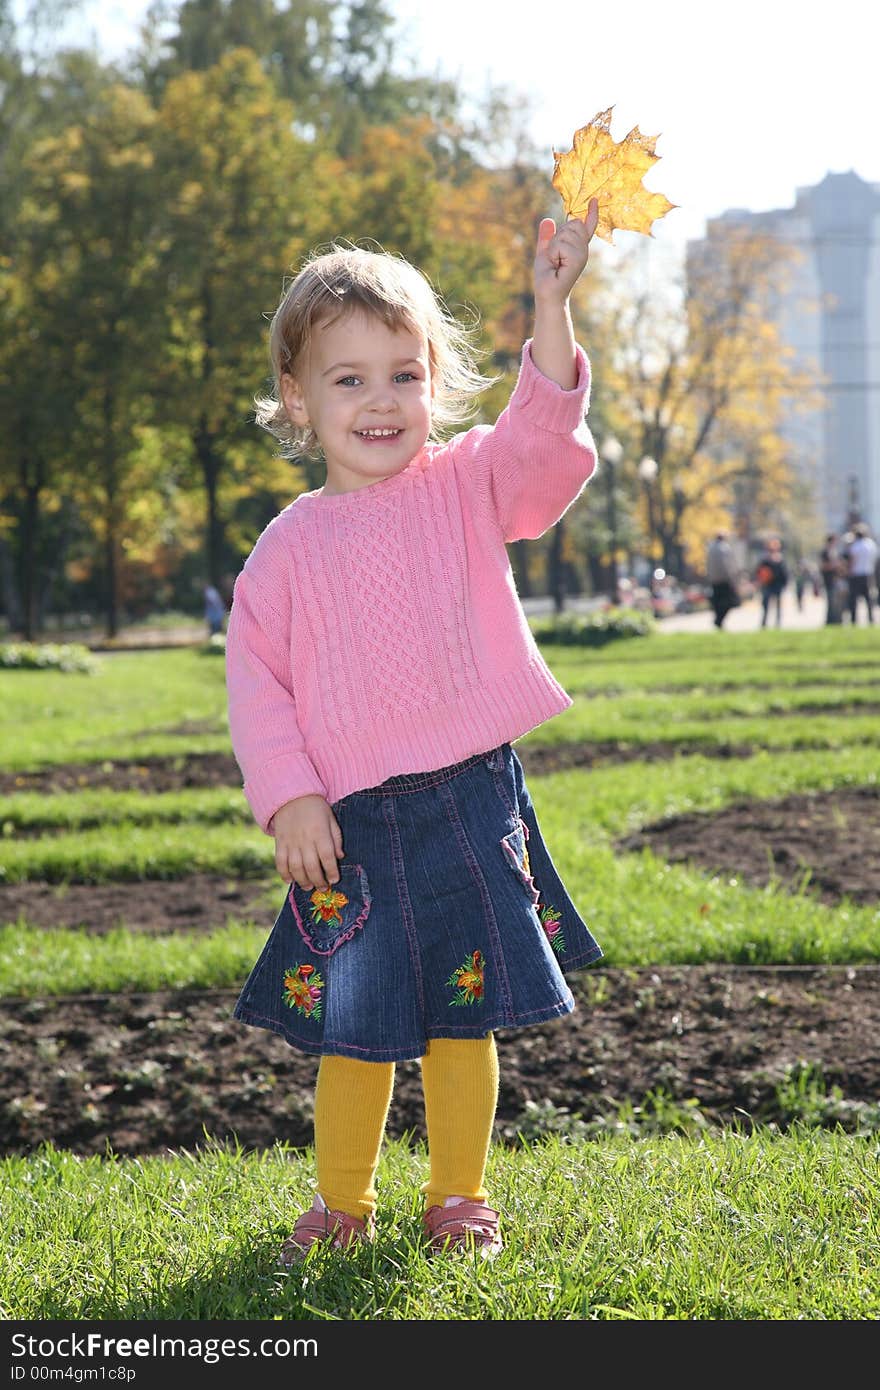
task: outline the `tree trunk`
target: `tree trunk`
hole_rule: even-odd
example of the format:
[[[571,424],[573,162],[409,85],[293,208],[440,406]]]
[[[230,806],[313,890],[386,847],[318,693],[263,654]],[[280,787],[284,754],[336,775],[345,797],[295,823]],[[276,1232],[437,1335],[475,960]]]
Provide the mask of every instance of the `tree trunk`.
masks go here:
[[[15,565],[11,549],[4,539],[0,535],[0,601],[7,618],[11,634],[20,633],[23,629],[21,600]]]
[[[119,630],[119,601],[118,594],[119,578],[115,529],[111,516],[111,509],[108,508],[106,520],[104,552],[105,580],[106,584],[105,603],[105,633],[108,638],[116,638]]]
[[[519,539],[511,543],[511,550],[513,554],[513,566],[515,574],[517,592],[523,598],[529,598],[533,597],[528,562],[529,555],[527,540]]]
[[[561,519],[553,528],[548,556],[548,589],[553,601],[554,612],[558,614],[563,612],[565,605],[565,581],[564,566],[562,561],[564,542],[564,523]]]
[[[50,542],[40,548],[38,599],[38,627],[40,631],[44,630],[46,613],[50,610],[53,593],[64,592],[64,574],[71,533],[71,512],[69,507],[63,507],[54,522]]]
[[[218,507],[218,483],[222,465],[215,448],[215,436],[209,431],[206,417],[202,415],[194,441],[194,446],[203,477],[206,497],[206,534],[205,539],[207,576],[211,584],[220,589],[223,566],[224,530]]]
[[[591,594],[596,595],[602,592],[605,580],[605,575],[600,556],[595,549],[591,548],[587,550],[586,556],[590,587]]]
[[[21,554],[22,632],[25,641],[36,641],[40,626],[39,615],[38,559],[40,507],[40,484],[29,481],[24,486],[24,507],[21,519]]]
[[[616,466],[609,458],[606,462],[607,483],[606,500],[606,516],[609,535],[608,591],[612,605],[619,605],[620,595],[618,580],[617,553],[618,549],[618,523],[616,485]]]
[[[41,626],[40,611],[39,576],[41,514],[41,496],[46,484],[45,466],[37,451],[25,442],[19,457],[19,481],[24,503],[19,519],[20,610],[18,616],[23,637],[28,641],[36,641]]]
[[[120,618],[117,522],[117,503],[118,485],[113,424],[114,408],[113,390],[109,387],[104,391],[103,410],[104,435],[103,440],[102,478],[105,492],[105,527],[104,550],[105,582],[105,635],[112,640],[118,635]]]

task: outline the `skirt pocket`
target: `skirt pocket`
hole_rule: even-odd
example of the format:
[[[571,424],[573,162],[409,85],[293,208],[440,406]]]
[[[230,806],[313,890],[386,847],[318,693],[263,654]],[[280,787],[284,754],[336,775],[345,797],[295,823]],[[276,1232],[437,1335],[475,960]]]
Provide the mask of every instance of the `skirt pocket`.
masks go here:
[[[362,929],[369,915],[371,898],[367,877],[363,868],[355,864],[341,864],[339,881],[326,889],[304,890],[294,883],[289,890],[288,899],[297,928],[305,943],[314,954],[330,956]]]
[[[553,904],[545,901],[542,891],[533,877],[528,848],[529,832],[528,824],[520,818],[517,826],[502,838],[502,847],[507,861],[527,892],[541,927],[555,956],[559,958],[564,956],[566,948],[563,914]]]
[[[539,894],[531,874],[527,844],[529,832],[526,823],[520,819],[513,830],[502,838],[501,843],[505,858],[517,877],[529,894],[534,906],[539,900]]]

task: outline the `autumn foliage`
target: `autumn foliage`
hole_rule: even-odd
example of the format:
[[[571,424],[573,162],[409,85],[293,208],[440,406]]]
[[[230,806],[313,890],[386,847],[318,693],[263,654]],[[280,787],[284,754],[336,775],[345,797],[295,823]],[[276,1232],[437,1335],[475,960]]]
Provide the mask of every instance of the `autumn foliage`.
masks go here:
[[[375,67],[388,17],[381,3],[357,6],[359,28],[339,31],[333,0],[245,5],[219,0],[182,0],[177,34],[153,33],[126,80],[77,53],[61,54],[47,75],[22,55],[0,73],[0,607],[12,629],[33,638],[47,615],[103,608],[107,630],[152,612],[198,607],[205,578],[226,589],[264,525],[299,492],[322,483],[319,462],[279,459],[253,424],[253,400],[269,379],[266,327],[283,282],[311,248],[337,242],[382,247],[419,265],[458,318],[475,328],[496,383],[481,398],[476,423],[492,422],[506,404],[532,324],[535,230],[558,194],[568,217],[583,217],[594,195],[600,211],[596,235],[610,243],[615,229],[644,233],[676,205],[641,182],[657,161],[656,140],[633,128],[619,143],[610,136],[611,107],[576,130],[570,151],[555,152],[552,179],[519,125],[520,111],[494,103],[471,127],[445,85]],[[617,505],[616,529],[633,552],[675,555],[702,524],[723,519],[736,499],[758,515],[787,488],[779,402],[799,391],[761,302],[762,262],[751,245],[738,257],[728,247],[674,308],[632,303],[632,283],[595,257],[571,299],[576,335],[589,353],[594,377],[590,425],[619,435],[627,454],[613,495],[601,481],[546,538],[511,544],[517,583],[524,597],[583,579],[594,593],[602,587],[612,551],[609,500]],[[634,471],[643,453],[658,465],[650,492]],[[504,146],[511,157],[482,163],[475,151]]]
[[[575,132],[571,149],[563,154],[554,150],[553,186],[561,196],[566,217],[585,217],[591,197],[597,199],[599,211],[596,235],[611,243],[614,229],[632,230],[651,236],[652,223],[676,207],[662,194],[644,189],[642,178],[659,158],[655,151],[657,136],[644,136],[636,125],[620,142],[615,142],[610,132],[612,106],[595,116]]]

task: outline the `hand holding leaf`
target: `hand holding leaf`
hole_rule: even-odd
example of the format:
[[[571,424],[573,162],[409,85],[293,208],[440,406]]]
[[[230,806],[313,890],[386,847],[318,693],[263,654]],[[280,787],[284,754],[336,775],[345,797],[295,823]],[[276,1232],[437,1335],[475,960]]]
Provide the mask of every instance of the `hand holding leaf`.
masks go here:
[[[554,151],[553,186],[562,198],[566,217],[584,218],[591,198],[596,198],[598,203],[597,235],[610,242],[614,228],[637,231],[650,236],[652,222],[675,207],[663,194],[650,192],[641,185],[642,177],[659,158],[655,152],[656,137],[644,136],[636,125],[621,142],[616,143],[609,132],[612,107],[601,112],[574,133],[572,149],[564,153]]]
[[[535,295],[538,300],[545,295],[561,300],[566,298],[585,267],[589,256],[589,243],[596,229],[598,214],[597,200],[593,198],[586,210],[583,220],[576,217],[563,222],[558,231],[553,218],[542,219],[538,231],[534,270]]]

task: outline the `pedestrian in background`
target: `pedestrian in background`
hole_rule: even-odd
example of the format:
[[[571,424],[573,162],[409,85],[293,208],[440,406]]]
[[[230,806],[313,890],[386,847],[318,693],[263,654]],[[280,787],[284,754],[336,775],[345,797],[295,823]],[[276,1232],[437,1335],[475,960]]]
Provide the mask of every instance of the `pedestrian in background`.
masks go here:
[[[760,588],[762,608],[761,628],[767,627],[770,608],[774,608],[775,624],[779,628],[782,622],[781,599],[789,578],[788,568],[784,559],[781,540],[777,537],[772,537],[768,541],[756,571],[755,578]]]
[[[872,591],[875,569],[878,557],[878,546],[865,523],[857,523],[853,529],[853,538],[848,548],[848,566],[847,575],[849,615],[852,625],[856,624],[859,599],[863,600],[866,607],[868,624],[874,624]]]
[[[727,614],[731,609],[739,605],[740,600],[736,584],[737,568],[733,549],[726,531],[720,529],[708,546],[706,566],[707,580],[710,586],[710,600],[714,615],[714,624],[717,629],[722,629]]]
[[[805,590],[813,583],[813,576],[811,566],[802,556],[796,563],[794,577],[795,593],[798,612],[803,612],[803,602]]]
[[[838,538],[836,533],[832,532],[826,535],[824,544],[819,555],[819,569],[826,596],[826,625],[839,624],[840,620],[837,587],[841,563],[838,548]]]
[[[204,586],[204,614],[210,636],[222,633],[226,616],[226,608],[222,598],[217,588],[209,583]]]

